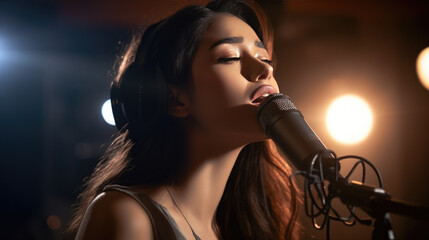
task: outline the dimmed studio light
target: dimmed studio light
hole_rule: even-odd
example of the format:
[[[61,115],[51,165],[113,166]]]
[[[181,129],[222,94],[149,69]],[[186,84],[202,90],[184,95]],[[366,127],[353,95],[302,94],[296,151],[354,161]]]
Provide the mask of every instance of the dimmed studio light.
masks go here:
[[[425,88],[429,90],[429,47],[427,47],[420,53],[417,59],[416,67],[417,71],[417,74],[421,83]]]
[[[61,220],[58,216],[54,215],[50,215],[47,219],[46,221],[49,228],[53,229],[51,230],[56,230],[60,229],[62,224]]]
[[[373,117],[369,106],[363,99],[355,95],[344,95],[334,100],[329,107],[326,117],[326,123],[331,136],[338,141],[345,144],[354,144],[361,141],[367,137],[372,127]]]
[[[115,124],[115,122],[112,110],[111,101],[109,98],[102,106],[101,112],[104,120],[106,120],[104,121],[110,125],[114,126]]]

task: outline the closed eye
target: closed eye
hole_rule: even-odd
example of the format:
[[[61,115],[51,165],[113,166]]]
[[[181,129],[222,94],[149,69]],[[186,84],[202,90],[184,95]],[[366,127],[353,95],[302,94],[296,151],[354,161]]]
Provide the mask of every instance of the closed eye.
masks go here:
[[[220,63],[224,63],[229,64],[240,60],[240,57],[235,57],[231,58],[219,58],[218,61]],[[272,65],[273,64],[271,60],[267,59],[260,59],[260,61],[264,62],[270,65]]]
[[[238,57],[234,57],[232,58],[219,58],[218,61],[219,63],[223,63],[227,64],[232,63],[236,61],[238,61],[241,59]]]
[[[267,59],[261,59],[261,61],[266,63],[270,65],[272,65],[273,64],[271,60]]]

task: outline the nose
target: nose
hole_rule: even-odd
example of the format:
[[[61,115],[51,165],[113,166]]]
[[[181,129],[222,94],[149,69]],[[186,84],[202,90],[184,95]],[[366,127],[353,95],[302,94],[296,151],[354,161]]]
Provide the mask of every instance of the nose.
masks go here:
[[[248,81],[255,82],[253,81],[269,80],[273,75],[273,68],[269,63],[262,61],[262,60],[255,57],[249,57],[249,59],[246,65],[248,66],[243,67],[243,73]]]

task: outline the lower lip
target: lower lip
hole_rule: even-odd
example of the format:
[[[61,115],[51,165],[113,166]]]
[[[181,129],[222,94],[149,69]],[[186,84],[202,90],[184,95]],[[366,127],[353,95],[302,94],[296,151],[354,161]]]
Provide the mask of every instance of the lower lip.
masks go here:
[[[252,105],[258,106],[262,101],[261,101],[254,103],[255,102],[251,102]]]
[[[258,99],[260,98],[258,98],[256,99],[251,102],[252,105],[258,105],[265,100],[267,96],[264,97],[260,100],[257,102],[252,102],[255,101]]]

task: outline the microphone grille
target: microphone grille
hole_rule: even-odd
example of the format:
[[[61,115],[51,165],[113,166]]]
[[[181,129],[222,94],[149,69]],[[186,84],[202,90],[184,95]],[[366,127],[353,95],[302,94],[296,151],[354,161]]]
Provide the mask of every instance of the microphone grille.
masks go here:
[[[293,103],[288,96],[284,95],[280,93],[275,93],[270,95],[261,102],[258,107],[258,119],[264,130],[266,126],[274,116],[278,114],[280,111],[295,110],[296,108]]]

